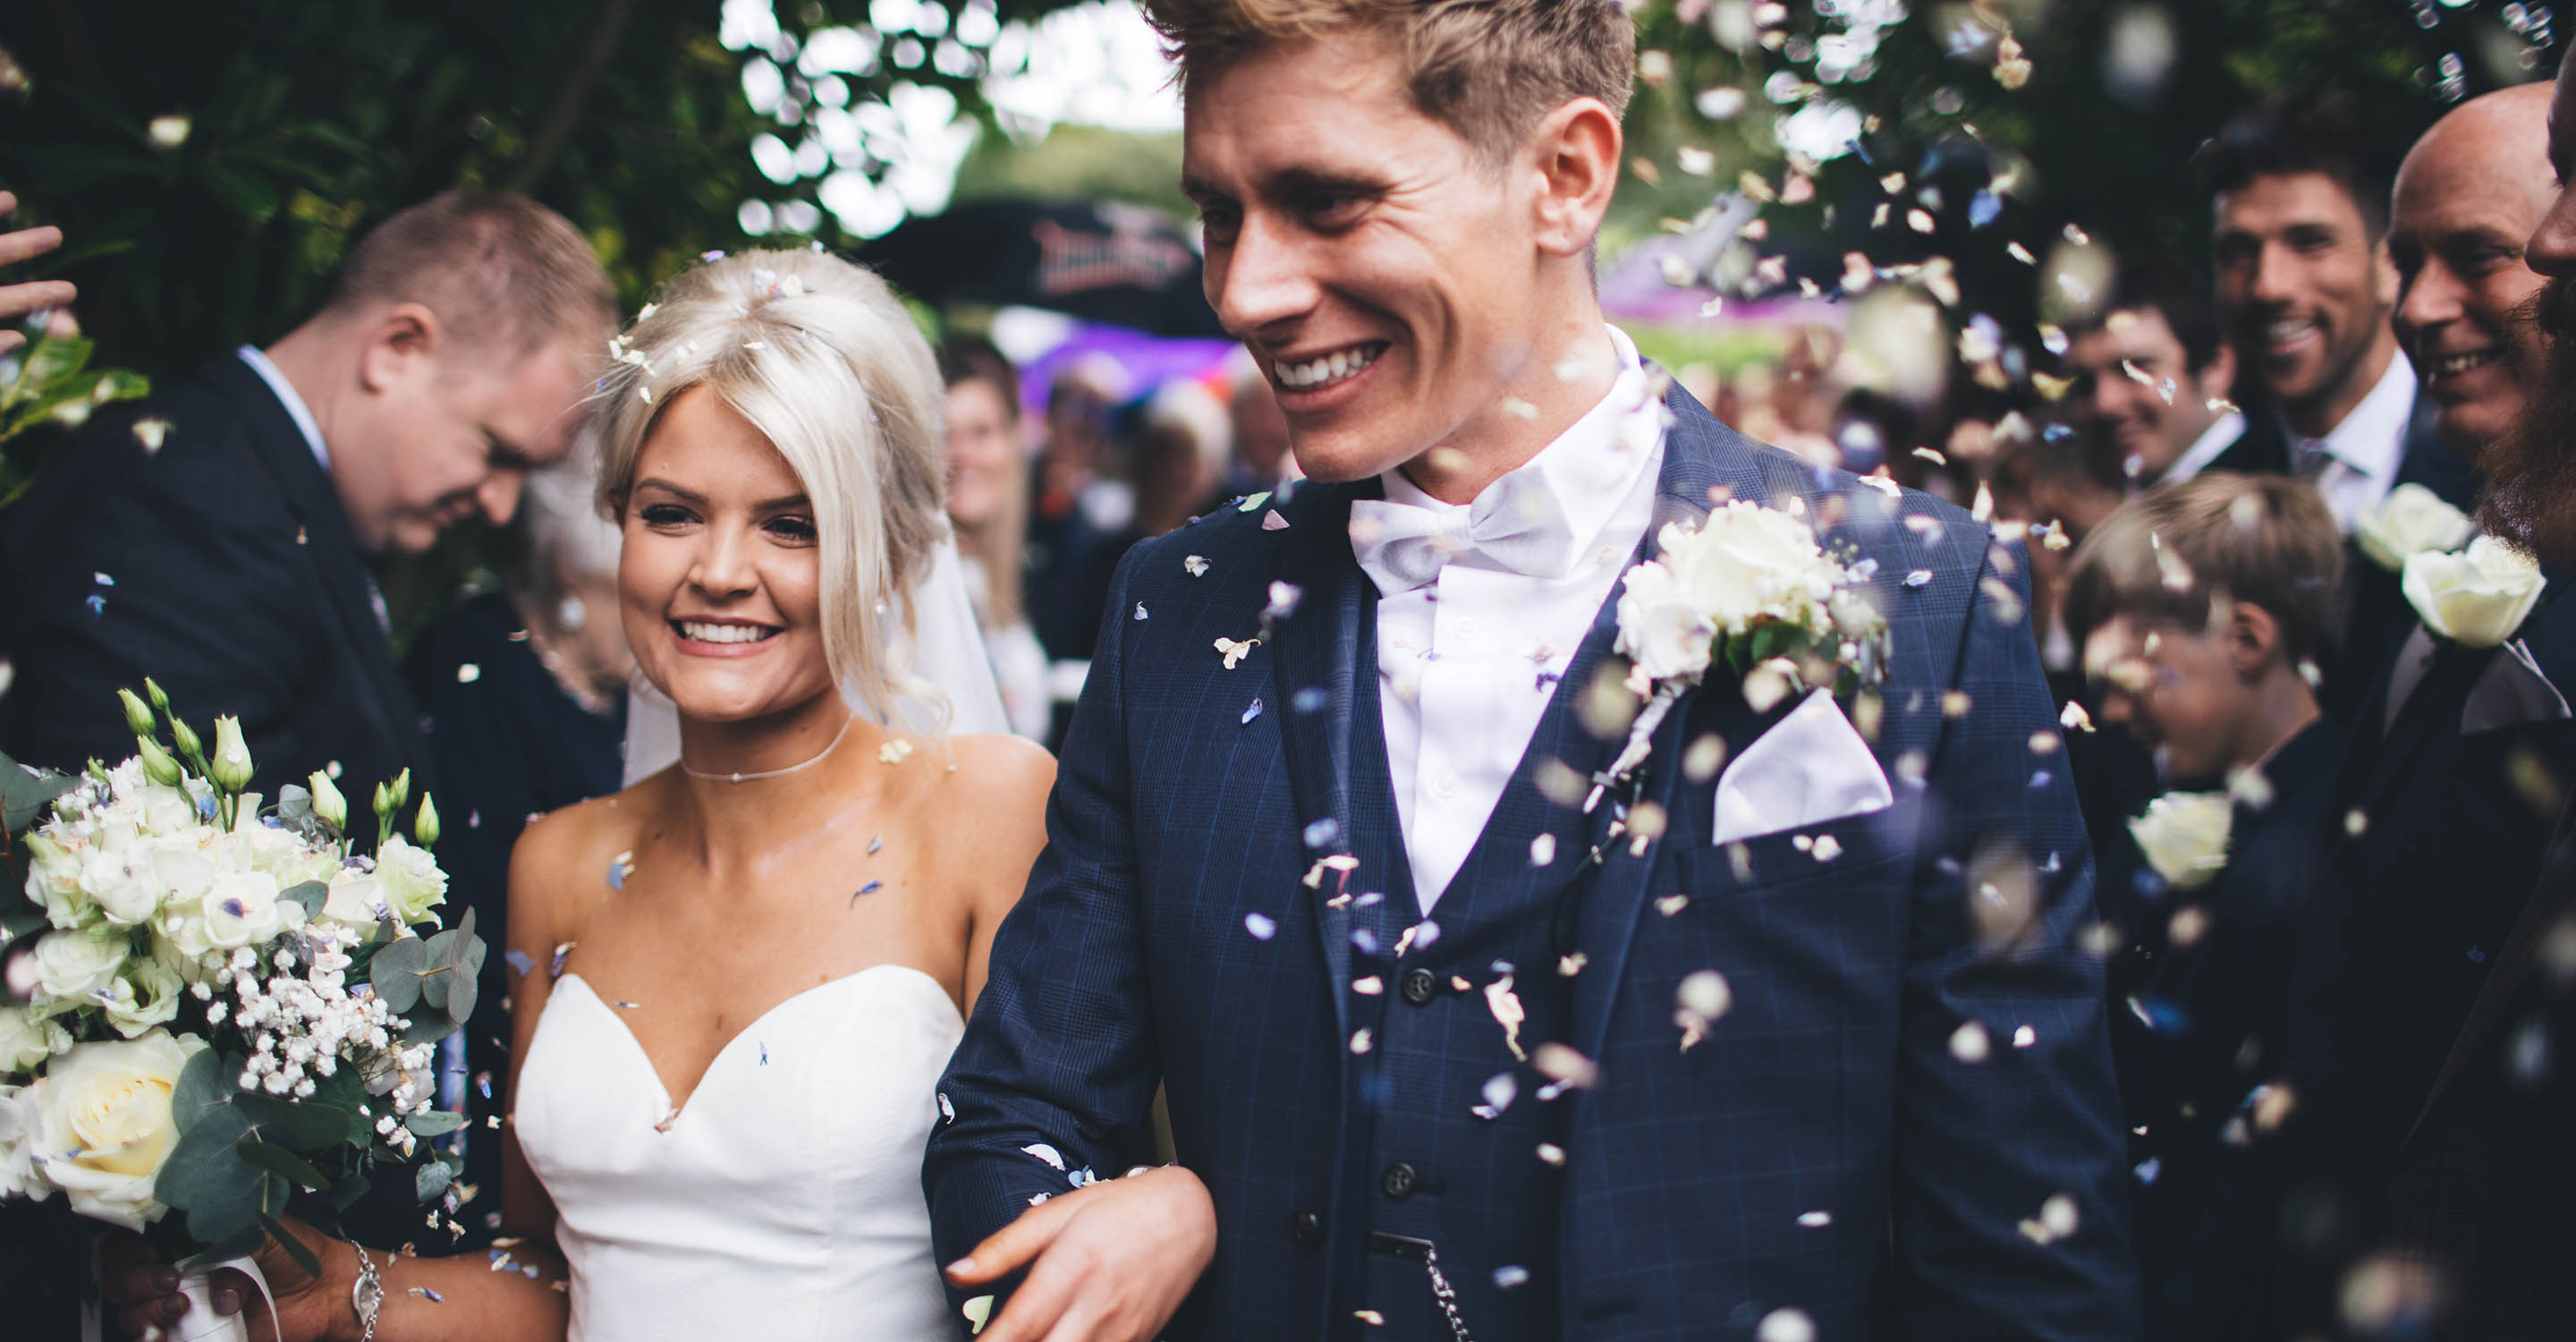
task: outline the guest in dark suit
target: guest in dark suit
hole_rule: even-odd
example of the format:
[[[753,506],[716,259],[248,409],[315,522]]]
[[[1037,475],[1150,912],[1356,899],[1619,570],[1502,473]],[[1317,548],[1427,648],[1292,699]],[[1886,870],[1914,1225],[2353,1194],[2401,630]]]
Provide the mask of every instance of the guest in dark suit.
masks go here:
[[[2314,491],[2286,478],[2211,473],[2134,499],[2082,544],[2068,578],[2067,617],[2099,685],[2104,723],[2125,724],[2157,748],[2173,789],[2099,856],[2102,917],[2122,938],[2111,966],[2113,1044],[2130,1125],[2135,1229],[2152,1338],[2213,1338],[2269,1317],[2263,1272],[2246,1268],[2270,1237],[2245,1231],[2232,1157],[2222,1138],[2253,1088],[2277,1069],[2293,933],[2326,844],[2340,736],[2299,669],[2323,635],[2343,551],[2331,517]]]
[[[1635,36],[1623,6],[1535,0],[1387,7],[1360,0],[1305,6],[1299,29],[1273,5],[1148,0],[1186,71],[1184,178],[1207,218],[1209,297],[1278,387],[1306,484],[1138,545],[1121,566],[1048,812],[1049,846],[993,945],[991,975],[950,1068],[924,1175],[937,1243],[963,1296],[1027,1269],[985,1335],[1154,1337],[1355,1339],[2132,1338],[2138,1329],[2098,960],[2082,950],[2091,872],[2026,611],[2020,558],[1962,510],[1748,442],[1646,366],[1598,308],[1588,257],[1618,175]],[[1643,730],[1644,764],[1620,763],[1636,703],[1614,652],[1638,564],[1728,501],[1727,527],[1802,518],[1853,564],[1889,627],[1889,675],[1871,696],[1769,694],[1720,666]],[[1113,1179],[1161,1084],[1177,1151],[1213,1201],[1214,1252],[1167,1247],[1185,1183],[1166,1170]]]
[[[2545,113],[2537,90],[2516,89],[2461,107],[2418,146],[2449,151],[2424,166],[2459,168],[2443,229],[2431,232],[2409,300],[2429,329],[2446,308],[2471,328],[2439,330],[2444,351],[2468,351],[2497,276],[2475,238],[2516,214],[2539,219],[2521,256],[2545,282],[2530,305],[2531,329],[2504,322],[2505,357],[2453,365],[2466,373],[2489,361],[2514,374],[2515,387],[2493,395],[2518,409],[2477,456],[2486,485],[2478,522],[2536,558],[2549,582],[2509,642],[2494,648],[2433,639],[2426,658],[2400,658],[2377,740],[2366,735],[2346,776],[2363,831],[2336,854],[2319,895],[2346,894],[2349,908],[2301,949],[2300,986],[2316,984],[2327,1012],[2309,1057],[2305,1162],[2286,1224],[2321,1230],[2304,1245],[2311,1300],[2359,1278],[2420,1337],[2476,1339],[2575,1335],[2576,1169],[2567,1135],[2576,1131],[2576,1005],[2567,949],[2576,933],[2576,863],[2567,798],[2576,782],[2576,735],[2565,693],[2576,680],[2576,607],[2560,589],[2576,570],[2576,198],[2556,185],[2576,148],[2576,75],[2563,67]],[[2519,147],[2476,162],[2443,161],[2494,140]],[[2456,124],[2481,135],[2434,140]],[[2463,419],[2480,408],[2463,394]]]
[[[2400,280],[2389,254],[2389,177],[2385,154],[2340,100],[2293,93],[2270,99],[2229,122],[2200,153],[2201,180],[2213,196],[2212,250],[2220,320],[2258,407],[2243,439],[2211,467],[2238,472],[2284,472],[2315,483],[2346,537],[2400,483],[2421,483],[2463,510],[2473,501],[2468,465],[2434,431],[2439,407],[2421,395],[2416,370],[2390,328]],[[2347,564],[2330,636],[2318,659],[2324,706],[2348,722],[2412,625],[2393,575],[2357,559]]]
[[[103,414],[6,520],[0,539],[0,647],[17,667],[14,687],[0,702],[0,747],[28,762],[74,769],[89,758],[122,759],[135,748],[113,692],[154,676],[201,731],[220,713],[241,718],[264,794],[323,769],[356,798],[405,767],[428,769],[417,717],[394,666],[369,559],[427,549],[443,528],[476,513],[506,522],[525,471],[562,453],[613,314],[611,290],[579,233],[553,212],[515,195],[457,192],[395,214],[353,249],[330,304],[266,350],[247,347],[216,359],[196,377],[121,413]]]

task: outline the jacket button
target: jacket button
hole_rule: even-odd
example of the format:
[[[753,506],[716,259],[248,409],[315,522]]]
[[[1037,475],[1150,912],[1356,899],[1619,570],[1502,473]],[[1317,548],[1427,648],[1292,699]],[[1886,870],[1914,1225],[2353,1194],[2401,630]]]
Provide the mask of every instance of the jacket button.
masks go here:
[[[1298,1209],[1290,1216],[1290,1229],[1292,1240],[1297,1248],[1310,1252],[1320,1249],[1324,1240],[1324,1228],[1322,1218],[1312,1210]]]
[[[1417,1006],[1428,1005],[1437,995],[1439,984],[1437,976],[1427,968],[1415,967],[1407,972],[1403,977],[1400,990],[1406,1001]]]
[[[1418,1179],[1416,1170],[1410,1164],[1399,1162],[1390,1165],[1381,1173],[1380,1190],[1391,1199],[1401,1200],[1407,1198],[1416,1190]]]

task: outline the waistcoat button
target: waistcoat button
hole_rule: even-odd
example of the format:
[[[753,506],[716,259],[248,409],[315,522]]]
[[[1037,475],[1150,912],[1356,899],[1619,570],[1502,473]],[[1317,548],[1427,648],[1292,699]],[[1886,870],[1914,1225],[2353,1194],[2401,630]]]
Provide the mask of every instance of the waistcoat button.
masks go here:
[[[1426,1005],[1434,999],[1438,992],[1439,985],[1437,976],[1427,968],[1415,967],[1405,974],[1401,983],[1401,992],[1406,1001],[1417,1006]]]
[[[1290,1229],[1292,1240],[1299,1249],[1311,1252],[1321,1248],[1324,1240],[1324,1228],[1322,1218],[1316,1212],[1306,1209],[1298,1209],[1290,1216]]]
[[[1401,1200],[1409,1197],[1417,1188],[1417,1171],[1410,1164],[1399,1162],[1390,1165],[1381,1173],[1380,1190],[1391,1199]]]

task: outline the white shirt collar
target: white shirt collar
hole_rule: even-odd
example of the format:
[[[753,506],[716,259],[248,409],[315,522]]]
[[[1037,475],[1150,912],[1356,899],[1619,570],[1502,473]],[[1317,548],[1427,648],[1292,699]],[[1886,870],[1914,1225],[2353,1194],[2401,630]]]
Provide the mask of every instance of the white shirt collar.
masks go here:
[[[2393,354],[2388,368],[2362,401],[2321,439],[2308,438],[2292,430],[2288,433],[2294,451],[2320,452],[2371,479],[2393,478],[2402,464],[2404,440],[2418,390],[2415,370],[2402,350]]]
[[[332,469],[328,448],[317,423],[305,401],[283,374],[259,348],[245,344],[235,352],[273,391],[305,438],[316,459],[327,474]]]
[[[2186,450],[2160,478],[2159,484],[2180,483],[2189,480],[2208,467],[2243,435],[2247,422],[2242,412],[2231,410],[2219,416]]]
[[[1618,431],[1625,413],[1638,408],[1648,388],[1640,355],[1633,341],[1619,327],[1603,324],[1614,348],[1620,372],[1602,399],[1535,456],[1509,474],[1536,472],[1562,508],[1578,553],[1590,547],[1627,496],[1640,468],[1659,460],[1659,452],[1634,450]],[[1450,504],[1427,493],[1396,468],[1382,473],[1385,501],[1445,512],[1462,511],[1473,504]]]

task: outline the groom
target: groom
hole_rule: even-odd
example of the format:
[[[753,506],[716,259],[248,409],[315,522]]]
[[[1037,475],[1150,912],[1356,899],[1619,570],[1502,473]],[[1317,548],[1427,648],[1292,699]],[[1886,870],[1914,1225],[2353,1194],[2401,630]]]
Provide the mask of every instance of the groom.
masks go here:
[[[1005,1296],[983,1339],[2127,1338],[2137,1330],[2098,964],[2076,944],[2090,919],[2089,864],[2012,551],[1961,512],[1752,445],[1658,377],[1599,312],[1590,252],[1619,170],[1634,32],[1614,0],[1146,0],[1184,75],[1185,185],[1205,214],[1208,295],[1277,387],[1309,485],[1287,503],[1257,495],[1133,551],[1122,567],[1049,811],[1050,844],[992,950],[990,978],[947,1077],[923,1179],[957,1297]],[[1735,499],[1809,523],[1858,574],[1889,627],[1885,681],[1840,702],[1716,668],[1644,737],[1645,762],[1586,809],[1632,728],[1614,594],[1663,527]],[[1182,1168],[1118,1175],[1144,1143],[1159,1083]]]

